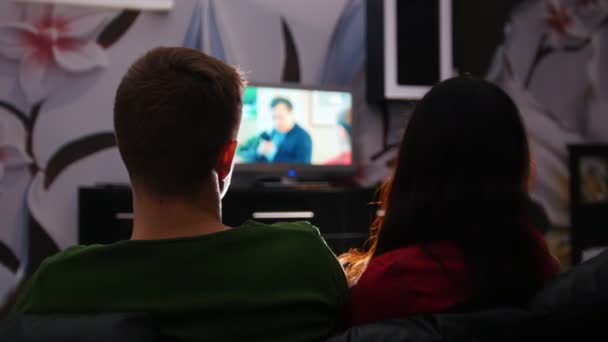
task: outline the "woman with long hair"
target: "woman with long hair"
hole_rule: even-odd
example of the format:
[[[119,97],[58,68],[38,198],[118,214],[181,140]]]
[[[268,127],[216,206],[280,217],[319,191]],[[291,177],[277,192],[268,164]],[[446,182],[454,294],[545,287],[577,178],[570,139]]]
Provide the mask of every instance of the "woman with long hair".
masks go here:
[[[384,215],[378,217],[372,226],[369,239],[363,251],[352,250],[340,257],[351,286],[351,301],[346,319],[351,326],[415,314],[473,310],[524,304],[557,272],[557,264],[549,253],[541,235],[526,216],[531,174],[531,160],[526,132],[516,105],[504,91],[489,82],[468,77],[457,77],[438,84],[417,104],[406,130],[400,148],[397,165],[392,177],[383,189],[380,208]]]

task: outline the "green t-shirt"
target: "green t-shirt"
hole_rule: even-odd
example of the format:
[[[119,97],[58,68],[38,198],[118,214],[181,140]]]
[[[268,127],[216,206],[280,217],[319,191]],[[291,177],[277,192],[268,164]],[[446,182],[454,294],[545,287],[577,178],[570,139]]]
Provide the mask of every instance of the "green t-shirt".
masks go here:
[[[190,341],[312,341],[325,340],[336,328],[343,309],[347,288],[343,270],[315,227],[304,222],[267,225],[251,221],[239,227],[199,237],[164,240],[123,241],[108,245],[76,246],[45,260],[18,297],[16,310],[25,313],[84,313],[119,312],[152,313],[163,333]]]

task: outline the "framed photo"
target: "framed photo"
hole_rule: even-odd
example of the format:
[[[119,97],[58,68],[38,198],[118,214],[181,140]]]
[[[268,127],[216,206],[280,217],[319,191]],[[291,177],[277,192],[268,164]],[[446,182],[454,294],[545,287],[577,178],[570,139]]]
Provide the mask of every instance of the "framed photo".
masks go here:
[[[367,1],[366,15],[367,37],[367,96],[369,102],[382,102],[386,100],[416,100],[422,98],[436,83],[454,75],[453,58],[453,47],[452,0],[378,0],[376,1]]]
[[[583,205],[595,205],[608,204],[608,145],[573,145],[569,147],[570,154],[571,184],[571,196],[574,204]]]
[[[571,234],[573,264],[583,261],[594,256],[607,249],[608,245],[608,145],[595,144],[568,145],[569,155],[570,183],[570,200]]]
[[[582,202],[587,204],[608,203],[608,158],[594,157],[582,157],[579,162],[580,186],[580,191],[579,195]]]

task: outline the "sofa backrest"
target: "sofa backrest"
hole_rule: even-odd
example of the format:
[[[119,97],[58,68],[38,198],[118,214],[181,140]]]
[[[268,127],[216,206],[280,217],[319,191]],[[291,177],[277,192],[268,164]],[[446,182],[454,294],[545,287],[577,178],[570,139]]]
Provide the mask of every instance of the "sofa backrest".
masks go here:
[[[443,341],[466,342],[472,341],[485,342],[530,340],[543,341],[574,341],[594,340],[593,337],[602,336],[605,340],[608,321],[608,251],[576,267],[559,277],[533,299],[528,308],[523,309],[509,308],[472,313],[423,315],[351,328],[343,334],[330,338],[328,342],[428,342]],[[159,342],[172,341],[158,333],[151,315],[125,314],[97,314],[93,315],[13,315],[0,321],[0,340],[19,342],[110,342]]]
[[[561,275],[535,297],[527,308],[507,308],[488,311],[462,314],[441,314],[417,316],[351,328],[343,334],[332,338],[327,342],[356,342],[377,341],[422,342],[445,341],[463,342],[472,341],[516,341],[523,340],[550,341],[582,341],[598,336],[608,337],[605,330],[608,325],[608,250],[595,258],[577,266],[568,272]]]
[[[0,321],[0,340],[15,342],[136,342],[157,342],[166,341],[154,327],[153,322],[145,315],[123,314],[66,315],[28,315],[12,314]]]

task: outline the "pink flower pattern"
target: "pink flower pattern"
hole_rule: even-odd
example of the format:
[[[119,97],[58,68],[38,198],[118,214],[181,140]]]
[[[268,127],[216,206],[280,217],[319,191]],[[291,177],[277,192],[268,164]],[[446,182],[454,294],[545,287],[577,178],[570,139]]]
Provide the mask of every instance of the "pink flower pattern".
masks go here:
[[[577,0],[575,7],[575,13],[582,25],[589,31],[594,31],[604,23],[608,17],[608,0]]]
[[[22,167],[32,164],[34,160],[25,152],[25,130],[20,122],[19,122],[12,117],[6,114],[4,110],[0,109],[0,193],[1,195],[3,179],[6,171],[10,169]]]
[[[575,48],[585,44],[589,39],[593,32],[604,22],[608,16],[608,0],[546,0],[546,14],[544,18],[547,36],[546,45],[551,48],[557,49],[566,48]]]
[[[547,9],[548,15],[545,20],[546,23],[549,28],[561,34],[567,34],[569,28],[573,22],[572,18],[565,8],[562,4],[557,4],[550,2],[547,5]]]
[[[42,237],[44,253],[52,254],[58,246],[65,247],[47,226],[56,227],[54,215],[46,216],[39,207],[50,191],[57,191],[57,187],[50,189],[53,177],[47,178],[46,170],[53,161],[62,171],[81,159],[108,147],[113,139],[112,132],[89,135],[65,144],[86,154],[73,156],[59,149],[47,160],[37,157],[34,152],[34,135],[37,129],[41,113],[45,111],[51,92],[69,86],[66,81],[108,65],[107,49],[114,45],[131,27],[139,15],[139,11],[125,10],[121,12],[114,10],[101,10],[97,7],[38,4],[12,4],[0,2],[0,61],[3,67],[3,80],[7,79],[11,84],[7,86],[3,84],[3,89],[12,89],[0,95],[0,251],[9,251],[0,261],[0,303],[8,291],[18,282],[26,266],[26,261],[34,266],[42,260],[28,258],[29,233]],[[96,82],[97,77],[90,77],[85,83]],[[11,263],[13,258],[17,260],[17,266]],[[41,246],[29,246],[38,250]]]
[[[108,64],[106,52],[93,39],[103,25],[110,16],[111,12],[86,10],[79,8],[50,5],[30,5],[25,7],[24,15],[19,20],[0,25],[0,56],[19,62],[19,83],[29,103],[36,103],[45,98],[54,85],[49,80],[52,71],[59,71],[72,73],[85,72],[100,67],[104,67]]]
[[[13,146],[4,146],[0,145],[0,186],[2,183],[2,179],[4,175],[6,169],[15,167],[19,167],[27,165],[31,163],[31,159],[23,152]],[[1,193],[1,187],[0,190]]]
[[[546,4],[546,14],[544,20],[546,27],[546,44],[549,48],[558,49],[581,45],[589,37],[589,32],[575,15],[574,9],[568,6],[560,0],[549,0]]]

